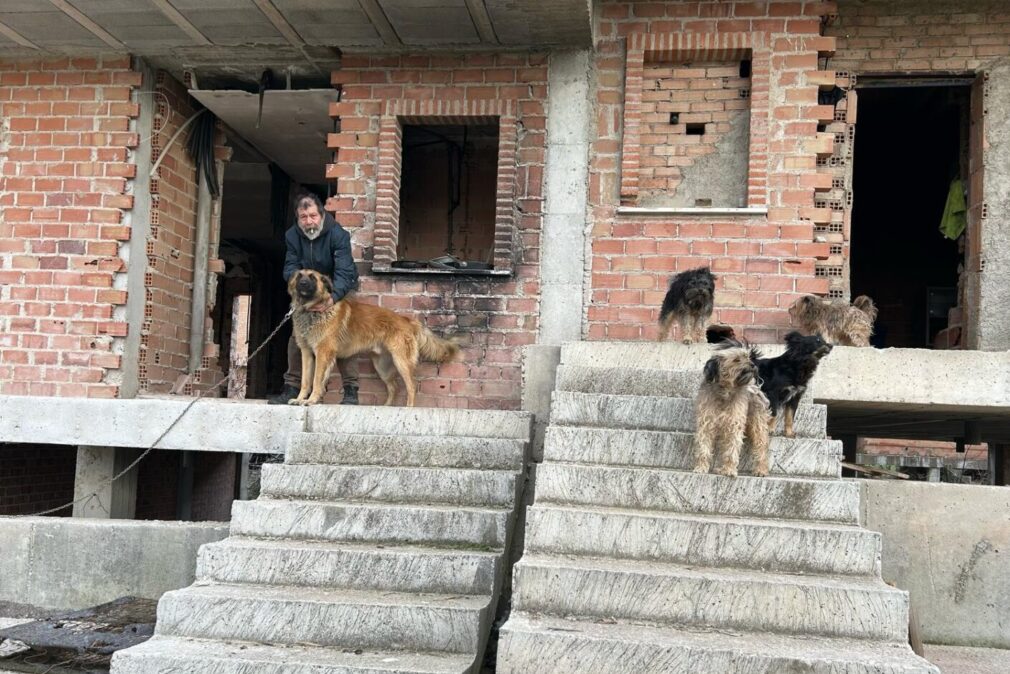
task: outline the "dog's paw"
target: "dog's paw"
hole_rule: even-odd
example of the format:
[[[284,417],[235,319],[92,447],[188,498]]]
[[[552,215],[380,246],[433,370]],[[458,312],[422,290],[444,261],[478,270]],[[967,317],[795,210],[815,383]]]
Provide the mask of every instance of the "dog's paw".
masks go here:
[[[692,472],[704,474],[708,473],[710,468],[708,464],[697,464],[692,468]]]
[[[295,398],[288,400],[287,404],[290,405],[303,405],[305,401]]]
[[[722,468],[717,468],[714,472],[719,475],[733,478],[737,477],[737,472],[736,468],[728,467],[720,467]]]
[[[769,473],[768,468],[755,468],[752,474],[756,477],[767,477]]]

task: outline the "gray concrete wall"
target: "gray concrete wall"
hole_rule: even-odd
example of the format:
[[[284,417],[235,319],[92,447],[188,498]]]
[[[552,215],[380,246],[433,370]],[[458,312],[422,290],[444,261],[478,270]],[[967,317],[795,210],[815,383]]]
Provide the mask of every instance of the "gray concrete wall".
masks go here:
[[[979,275],[978,288],[979,309],[978,313],[977,348],[984,350],[1010,350],[1010,59],[1005,59],[988,69],[986,131],[987,148],[984,153],[984,177],[983,199],[987,207],[987,217],[982,220],[981,237],[981,248],[984,267]]]
[[[165,592],[190,585],[194,579],[198,547],[206,543],[220,540],[228,536],[228,523],[191,523],[34,517],[0,517],[0,600],[54,609],[74,609],[97,605],[126,595],[157,599]]]
[[[909,591],[927,643],[1010,648],[1010,488],[863,479],[862,518],[865,527],[883,533],[883,579]]]

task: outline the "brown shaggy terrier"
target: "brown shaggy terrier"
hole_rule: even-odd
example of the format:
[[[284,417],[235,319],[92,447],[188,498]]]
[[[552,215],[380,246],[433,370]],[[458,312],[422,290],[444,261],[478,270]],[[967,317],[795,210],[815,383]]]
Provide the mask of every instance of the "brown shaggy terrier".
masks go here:
[[[831,301],[810,295],[798,299],[790,306],[789,313],[793,324],[807,335],[819,335],[826,341],[833,344],[858,347],[869,346],[869,340],[873,333],[873,324],[877,316],[877,309],[873,301],[865,295],[855,298],[851,305],[839,300]]]
[[[332,281],[328,277],[313,270],[300,270],[291,276],[288,285],[293,311],[293,332],[302,356],[302,376],[300,393],[289,404],[308,405],[317,404],[325,393],[325,387],[335,360],[369,352],[376,371],[388,389],[385,405],[391,405],[397,392],[397,374],[403,379],[406,389],[407,406],[414,406],[416,389],[414,371],[420,358],[440,363],[452,359],[460,350],[455,341],[439,338],[416,320],[400,316],[390,310],[344,298],[324,311],[309,311],[314,307],[329,302],[333,291]]]
[[[770,413],[768,400],[762,392],[758,382],[757,367],[751,352],[738,341],[726,341],[709,360],[704,367],[704,377],[695,400],[694,472],[708,473],[716,450],[720,453],[714,472],[718,474],[733,477],[737,475],[740,453],[746,438],[753,454],[753,475],[766,476],[769,471],[768,458]]]

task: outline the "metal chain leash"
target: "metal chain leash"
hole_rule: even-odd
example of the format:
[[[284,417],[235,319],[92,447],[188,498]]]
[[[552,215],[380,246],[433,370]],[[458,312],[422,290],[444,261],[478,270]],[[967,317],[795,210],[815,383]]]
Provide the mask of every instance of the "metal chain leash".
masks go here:
[[[154,450],[159,442],[170,432],[189,410],[192,406],[206,395],[216,390],[225,383],[230,382],[237,372],[233,371],[203,391],[197,391],[195,395],[175,419],[145,450],[142,454],[121,471],[110,478],[102,482],[90,493],[63,505],[27,515],[28,516],[41,516],[58,512],[98,497],[98,491],[111,484],[129,472]],[[290,309],[270,334],[245,360],[239,367],[243,368],[247,367],[249,362],[273,339],[281,328],[291,317],[294,309]],[[190,373],[183,385],[188,384],[194,375]]]

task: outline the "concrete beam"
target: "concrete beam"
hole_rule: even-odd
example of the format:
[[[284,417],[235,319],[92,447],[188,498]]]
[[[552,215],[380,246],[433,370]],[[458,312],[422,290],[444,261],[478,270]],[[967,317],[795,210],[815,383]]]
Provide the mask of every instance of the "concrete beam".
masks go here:
[[[287,20],[284,16],[270,0],[253,0],[254,4],[259,8],[275,28],[294,46],[303,46],[305,41],[293,26]]]
[[[471,18],[482,41],[491,44],[501,44],[494,30],[491,19],[486,6],[483,0],[465,0],[466,6]]]
[[[146,448],[165,432],[157,447],[178,450],[276,454],[286,451],[290,434],[304,432],[342,432],[381,435],[417,435],[434,434],[447,436],[528,439],[532,415],[522,412],[483,410],[321,405],[309,408],[224,399],[203,399],[190,405],[194,399],[185,397],[120,399],[114,400],[20,396],[0,396],[0,442]],[[38,415],[40,409],[46,409],[46,415]]]
[[[119,51],[128,51],[128,47],[86,15],[78,10],[66,0],[48,0],[55,6],[76,22],[101,40],[110,47]]]
[[[386,46],[402,46],[403,43],[400,37],[396,32],[382,8],[379,4],[377,0],[358,0],[358,4],[382,39]]]
[[[19,33],[12,28],[1,22],[0,23],[0,34],[10,39],[20,45],[35,50],[41,50],[42,48]]]
[[[821,361],[808,395],[816,402],[830,405],[849,403],[868,409],[915,409],[935,412],[946,411],[970,414],[1010,414],[1010,352],[990,352],[961,350],[887,349],[835,347],[831,354]],[[709,345],[688,346],[670,343],[577,342],[563,345],[561,366],[614,367],[615,363],[629,364],[626,370],[693,371],[699,373],[712,352]],[[779,355],[783,350],[783,345],[757,345],[766,356]]]
[[[149,1],[156,6],[164,15],[198,44],[203,45],[213,45],[212,41],[208,38],[167,0],[151,0]]]
[[[0,546],[0,600],[26,604],[51,609],[76,609],[92,606],[125,596],[157,599],[165,592],[187,586],[194,581],[198,547],[206,543],[222,540],[228,536],[228,523],[192,523],[121,521],[40,517],[0,517],[0,539],[6,542]]]

